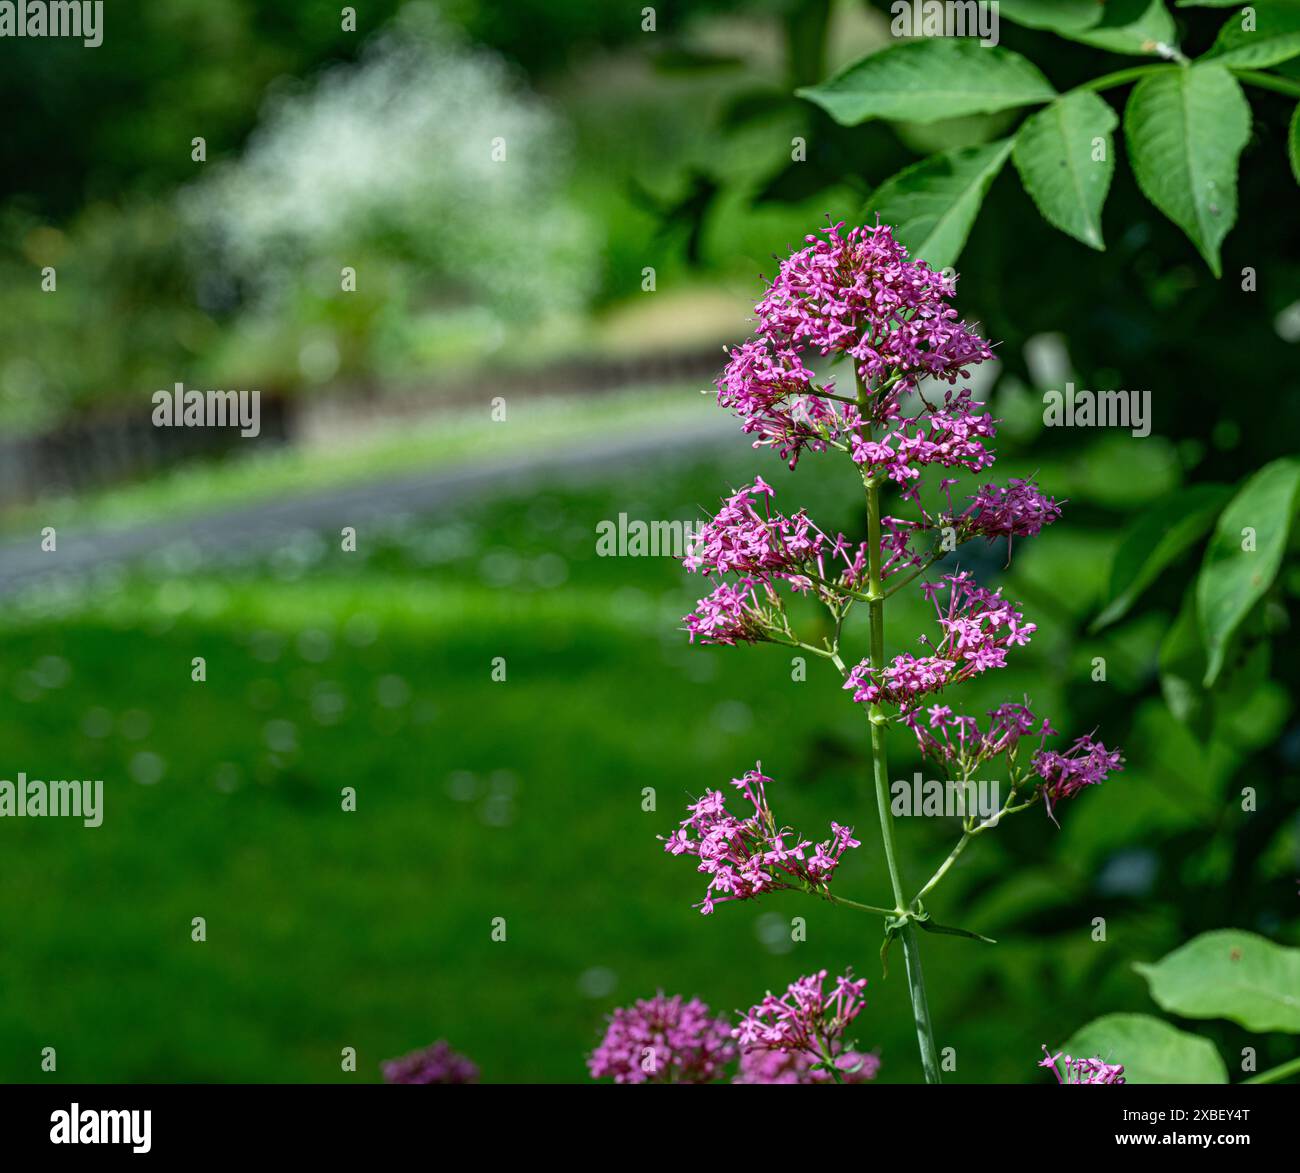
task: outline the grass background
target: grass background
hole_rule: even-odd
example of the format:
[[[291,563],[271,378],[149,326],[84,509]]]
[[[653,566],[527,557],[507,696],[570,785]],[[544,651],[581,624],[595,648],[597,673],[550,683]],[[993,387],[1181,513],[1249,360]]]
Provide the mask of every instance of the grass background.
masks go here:
[[[612,475],[581,470],[447,514],[398,517],[345,554],[331,533],[302,533],[271,554],[209,563],[178,545],[149,565],[13,599],[0,622],[0,737],[8,775],[103,777],[105,824],[91,831],[69,820],[13,820],[7,831],[0,927],[0,1079],[37,1079],[41,1047],[58,1048],[58,1080],[374,1080],[381,1060],[445,1036],[493,1081],[579,1080],[608,1009],[659,989],[700,996],[722,1012],[746,1006],[804,971],[852,965],[872,983],[857,1039],[883,1056],[882,1081],[918,1077],[900,958],[882,980],[876,918],[789,893],[698,915],[703,878],[658,847],[692,798],[762,760],[780,819],[821,838],[831,818],[856,825],[863,842],[835,880],[843,895],[880,904],[888,888],[864,777],[865,722],[820,660],[797,682],[784,648],[691,649],[678,627],[701,585],[669,558],[597,558],[595,525],[604,518],[687,519],[760,470],[787,511],[806,504],[823,524],[852,531],[861,525],[852,477],[836,461],[808,459],[795,478],[737,437],[714,452],[646,457]],[[1126,727],[1115,727],[1116,692],[1139,694],[1162,627],[1148,618],[1092,641],[1078,634],[1103,583],[1114,526],[1102,526],[1115,456],[1104,445],[1073,461],[1030,464],[1012,443],[1000,473],[1032,472],[1072,497],[1059,532],[1020,546],[1008,572],[1003,549],[964,548],[961,562],[1023,602],[1041,630],[1007,670],[962,691],[970,713],[1025,694],[1071,736],[1107,706],[1105,737],[1126,747],[1127,771],[1064,808],[1059,832],[1038,809],[1012,820],[969,853],[929,905],[936,918],[998,937],[998,946],[926,936],[923,949],[941,1046],[954,1048],[955,1080],[1033,1080],[1035,1055],[1105,1009],[1152,1009],[1128,961],[1155,959],[1180,942],[1178,875],[1158,863],[1151,844],[1196,832],[1211,844],[1185,861],[1195,880],[1229,865],[1212,836],[1232,833],[1232,810],[1217,790],[1232,760],[1206,755],[1156,700],[1133,703]],[[913,885],[937,865],[959,832],[953,820],[910,819],[898,831]],[[890,605],[889,643],[902,651],[927,622],[919,601]],[[906,735],[891,734],[891,778],[920,769]],[[1292,865],[1290,830],[1275,847],[1278,877]],[[1108,682],[1090,681],[1091,656],[1108,656]],[[191,657],[206,657],[207,682],[190,682]],[[190,940],[193,916],[206,917],[207,942]],[[340,1070],[346,1046],[358,1049],[358,1073]],[[340,810],[345,786],[357,788],[357,812]],[[1107,918],[1107,941],[1092,941],[1093,916]],[[806,941],[790,941],[794,916],[806,918]],[[490,939],[494,917],[506,918],[507,941]],[[496,656],[506,658],[507,681],[491,681]],[[847,639],[865,648],[864,615]],[[810,610],[801,634],[820,634]]]

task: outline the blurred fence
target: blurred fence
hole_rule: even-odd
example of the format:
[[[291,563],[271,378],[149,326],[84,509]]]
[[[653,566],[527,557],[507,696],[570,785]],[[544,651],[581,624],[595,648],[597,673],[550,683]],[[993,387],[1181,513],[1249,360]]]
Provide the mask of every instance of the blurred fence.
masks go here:
[[[43,434],[0,439],[0,506],[26,502],[51,493],[70,493],[143,476],[190,459],[223,455],[240,444],[275,445],[286,442],[290,434],[291,401],[282,396],[261,395],[261,428],[259,436],[242,439],[236,429],[213,427],[155,427],[152,422],[152,404],[147,401],[144,410],[104,407],[64,422]]]
[[[152,408],[99,407],[40,435],[0,438],[0,507],[23,503],[51,493],[72,493],[141,477],[193,459],[206,459],[299,441],[351,435],[390,422],[422,418],[447,409],[488,403],[494,396],[594,395],[630,386],[712,378],[721,364],[717,348],[620,358],[573,360],[531,369],[498,370],[431,390],[428,384],[389,388],[346,388],[297,396],[261,393],[261,432],[255,437],[242,438],[236,429],[215,427],[155,427],[152,422]]]

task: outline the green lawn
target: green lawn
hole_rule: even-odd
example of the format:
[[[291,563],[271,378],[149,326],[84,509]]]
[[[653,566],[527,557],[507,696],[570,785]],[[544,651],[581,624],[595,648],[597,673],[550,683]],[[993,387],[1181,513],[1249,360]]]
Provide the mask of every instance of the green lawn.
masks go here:
[[[778,648],[690,649],[677,627],[699,586],[669,559],[596,558],[595,523],[613,517],[686,518],[759,468],[791,509],[804,502],[831,525],[856,525],[856,502],[845,472],[811,459],[796,479],[741,445],[728,457],[640,462],[611,479],[542,485],[535,492],[362,534],[359,553],[341,553],[327,537],[240,568],[197,566],[171,576],[134,574],[87,596],[34,598],[6,607],[0,644],[0,777],[102,776],[107,813],[98,830],[67,820],[7,820],[0,919],[0,1080],[377,1080],[379,1061],[444,1036],[475,1059],[487,1081],[576,1080],[609,1008],[664,987],[734,1010],[809,969],[854,966],[872,981],[858,1042],[881,1050],[883,1081],[919,1076],[900,966],[882,981],[877,920],[790,893],[698,916],[702,880],[684,859],[663,856],[654,837],[674,828],[688,799],[762,761],[781,818],[819,838],[831,818],[856,824],[864,843],[836,879],[842,893],[875,904],[887,898],[882,860],[861,783],[864,720],[819,661],[799,683]],[[1000,938],[998,946],[927,936],[924,951],[941,1046],[956,1048],[955,1080],[1035,1080],[1037,1051],[1106,1009],[1151,1009],[1128,961],[1157,957],[1178,943],[1176,890],[1119,897],[1098,884],[1117,855],[1209,823],[1226,761],[1210,761],[1154,700],[1131,704],[1160,631],[1137,623],[1102,641],[1074,639],[1101,582],[1114,526],[1067,528],[1019,549],[1008,592],[1026,601],[1041,631],[1012,668],[965,694],[970,712],[1028,691],[1067,733],[1097,722],[1131,753],[1127,772],[1068,808],[1060,832],[1035,809],[974,848],[931,904],[935,916]],[[1045,484],[1068,481],[1078,514],[1101,507],[1110,476],[1100,456],[1095,467],[1034,460]],[[899,829],[910,875],[918,881],[945,853],[957,831],[937,820],[912,820]],[[889,622],[896,651],[909,646],[924,612],[904,605]],[[893,734],[892,776],[910,777],[917,764],[904,735]],[[1108,685],[1088,681],[1090,655],[1114,656]],[[997,578],[1003,553],[969,550],[974,565]],[[57,1047],[58,1075],[40,1075],[40,1052]],[[1092,915],[1108,916],[1108,942],[1091,941]],[[190,682],[193,656],[206,657],[207,683]],[[806,942],[789,941],[793,916],[807,918]],[[191,941],[191,917],[206,917],[207,942]],[[358,811],[341,811],[341,788],[356,787]],[[360,1055],[356,1075],[339,1068],[346,1046]],[[493,657],[505,657],[507,681],[491,681]],[[506,918],[507,941],[490,939],[495,917]],[[642,811],[644,789],[653,787],[657,810]],[[1208,851],[1198,868],[1227,867]]]

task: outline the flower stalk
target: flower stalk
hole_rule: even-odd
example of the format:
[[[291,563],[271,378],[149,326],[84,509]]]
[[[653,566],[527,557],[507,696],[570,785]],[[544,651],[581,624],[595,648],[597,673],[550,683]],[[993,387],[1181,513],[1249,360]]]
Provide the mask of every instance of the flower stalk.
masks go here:
[[[889,793],[889,780],[885,734],[886,714],[877,702],[868,707],[873,783],[887,868],[898,914],[904,917],[906,909],[903,880],[898,858]],[[911,1004],[924,1076],[928,1085],[942,1082],[921,961],[919,941],[914,924],[907,918],[899,934],[903,950]],[[874,477],[864,477],[868,514],[869,592],[880,597],[881,535],[879,486]],[[884,665],[884,598],[878,597],[868,604],[870,617],[871,662],[876,668]],[[859,400],[865,402],[865,387],[859,378]]]
[[[664,845],[671,854],[692,856],[709,881],[700,912],[786,888],[884,917],[883,965],[892,941],[900,941],[925,1082],[942,1082],[919,945],[919,931],[990,941],[976,932],[934,922],[924,904],[974,838],[1041,800],[1054,823],[1054,806],[1121,769],[1122,755],[1085,735],[1063,752],[1045,750],[1052,727],[1023,704],[1008,702],[990,712],[988,728],[936,701],[938,694],[1004,665],[1011,651],[1028,643],[1036,630],[1017,605],[961,568],[920,584],[920,594],[934,605],[939,638],[921,637],[922,653],[885,656],[885,602],[968,540],[1006,541],[1009,564],[1012,540],[1033,536],[1060,517],[1061,504],[1026,480],[979,484],[965,507],[953,501],[951,470],[978,473],[992,465],[996,421],[968,388],[955,388],[971,367],[992,357],[992,348],[951,308],[955,280],[909,258],[885,225],[853,229],[843,237],[837,224],[786,260],[757,308],[759,325],[751,339],[733,350],[718,384],[720,405],[736,411],[757,446],[776,450],[792,470],[806,453],[832,453],[855,464],[865,494],[867,539],[859,544],[819,528],[803,509],[786,516],[773,506],[775,490],[761,478],[733,493],[699,532],[683,564],[718,583],[684,622],[693,642],[716,645],[771,643],[829,658],[869,721],[870,776],[893,907],[857,902],[831,890],[843,852],[861,846],[850,827],[832,821],[830,838],[814,843],[778,822],[758,768],[733,782],[755,809],[746,819],[730,814],[719,791],[708,791]],[[892,723],[911,729],[923,754],[966,783],[985,762],[1005,755],[1010,792],[1000,811],[979,821],[963,807],[963,836],[931,877],[909,901],[892,808],[886,733]],[[773,999],[763,1004],[777,1022],[753,1015],[737,1035],[743,1054],[776,1048],[797,1051],[839,1083],[838,1043],[819,1051],[821,1013],[792,1018],[792,1005],[822,1007],[819,981],[790,986],[791,1005]],[[828,611],[834,633],[819,646],[799,637],[781,590],[815,601]],[[852,360],[856,394],[842,396],[803,362],[808,351]],[[850,667],[841,651],[847,615],[865,605],[868,615],[867,654]],[[920,514],[914,520],[882,514],[882,494],[889,487]],[[942,469],[937,488],[947,507],[922,505],[921,478],[929,468]],[[845,979],[837,989],[858,1011],[861,986]],[[1031,762],[1017,756],[1025,735],[1042,736]]]

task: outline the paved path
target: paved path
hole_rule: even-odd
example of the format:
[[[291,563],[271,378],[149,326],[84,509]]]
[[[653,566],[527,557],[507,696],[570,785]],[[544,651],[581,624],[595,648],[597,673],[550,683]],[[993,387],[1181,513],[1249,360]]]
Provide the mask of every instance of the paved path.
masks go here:
[[[226,510],[131,528],[78,530],[58,528],[57,553],[41,551],[39,531],[29,538],[0,542],[0,596],[31,586],[52,572],[84,572],[145,557],[178,542],[190,542],[202,551],[271,550],[303,529],[335,529],[405,513],[432,513],[470,498],[515,492],[541,480],[603,473],[637,459],[675,451],[737,448],[747,443],[732,419],[719,413],[703,421],[653,428],[535,454],[518,452],[460,467],[347,484],[315,493],[251,502]]]

